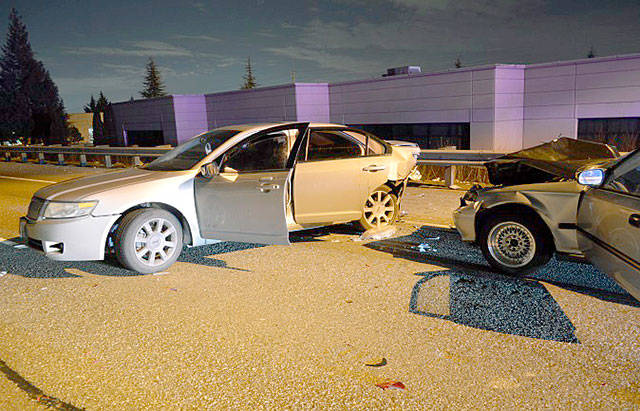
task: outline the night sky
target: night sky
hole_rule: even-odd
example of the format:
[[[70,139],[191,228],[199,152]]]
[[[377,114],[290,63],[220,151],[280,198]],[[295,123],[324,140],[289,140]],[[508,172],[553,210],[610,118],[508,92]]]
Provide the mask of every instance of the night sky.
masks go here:
[[[68,112],[79,112],[91,95],[102,91],[113,102],[139,97],[147,56],[153,57],[160,68],[168,92],[174,94],[202,93],[238,89],[241,83],[246,59],[250,55],[258,83],[263,86],[290,83],[293,70],[297,82],[324,82],[379,77],[386,68],[410,64],[422,66],[423,72],[451,69],[458,56],[464,66],[498,63],[531,63],[584,58],[592,45],[597,56],[640,52],[640,0],[559,1],[521,0],[286,0],[185,1],[181,2],[124,0],[98,1],[60,1],[3,0],[0,5],[0,30],[4,45],[10,7],[16,7],[27,25],[33,50],[50,72],[59,89]]]

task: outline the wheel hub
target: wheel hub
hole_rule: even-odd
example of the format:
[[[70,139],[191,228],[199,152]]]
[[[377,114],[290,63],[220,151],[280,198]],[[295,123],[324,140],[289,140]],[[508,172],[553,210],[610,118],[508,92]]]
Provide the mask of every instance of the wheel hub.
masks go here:
[[[160,234],[154,234],[149,238],[147,242],[148,246],[150,249],[157,250],[161,248],[164,242],[164,237]]]
[[[533,259],[536,249],[536,244],[532,233],[525,225],[512,221],[507,221],[495,225],[491,230],[488,236],[487,241],[490,254],[499,262],[505,266],[512,268],[516,268],[525,266]]]

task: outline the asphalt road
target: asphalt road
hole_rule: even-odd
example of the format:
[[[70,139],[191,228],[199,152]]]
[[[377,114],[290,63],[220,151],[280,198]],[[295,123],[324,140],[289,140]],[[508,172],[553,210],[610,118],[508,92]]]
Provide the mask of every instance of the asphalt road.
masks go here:
[[[509,278],[490,271],[477,248],[461,243],[456,234],[441,227],[451,224],[450,216],[461,192],[412,186],[402,206],[406,212],[394,238],[362,242],[349,224],[294,234],[292,246],[267,246],[227,243],[185,250],[178,263],[160,275],[138,275],[109,262],[55,263],[29,249],[17,248],[9,241],[0,242],[0,409],[55,408],[59,409],[276,408],[582,408],[640,408],[640,308],[627,294],[590,265],[556,260],[528,278]],[[0,162],[0,236],[7,240],[18,235],[17,216],[24,214],[31,194],[46,183],[104,170]],[[397,380],[404,388],[380,388]]]

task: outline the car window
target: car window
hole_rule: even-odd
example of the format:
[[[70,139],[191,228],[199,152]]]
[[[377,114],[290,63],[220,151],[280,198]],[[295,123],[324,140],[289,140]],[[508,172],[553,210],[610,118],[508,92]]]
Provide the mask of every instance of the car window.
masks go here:
[[[346,135],[339,131],[329,130],[322,131],[320,130],[313,130],[310,134],[309,142],[307,152],[307,161],[327,160],[359,157],[364,154],[364,144]]]
[[[192,167],[218,147],[241,131],[235,130],[222,129],[208,132],[195,137],[182,144],[146,165],[143,168],[156,171],[171,171],[186,170]]]
[[[617,177],[607,184],[607,188],[609,188],[613,190],[638,196],[640,196],[640,163],[636,167]]]
[[[367,144],[367,149],[368,155],[382,155],[386,153],[386,146],[381,143],[374,138],[370,136],[369,137]]]
[[[366,156],[381,155],[385,154],[386,150],[385,146],[372,137],[368,134],[361,132],[353,130],[344,130],[343,133],[347,134],[360,142],[366,146]]]
[[[286,130],[269,133],[252,140],[240,144],[231,149],[223,158],[221,167],[223,171],[227,168],[240,172],[260,171],[269,170],[281,170],[287,168],[287,162],[291,145],[291,139],[290,134]]]

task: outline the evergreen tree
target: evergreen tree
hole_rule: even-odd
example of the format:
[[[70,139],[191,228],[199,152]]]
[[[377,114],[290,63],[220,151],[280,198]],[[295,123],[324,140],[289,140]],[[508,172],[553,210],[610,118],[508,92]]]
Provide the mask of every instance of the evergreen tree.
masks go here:
[[[462,63],[459,57],[457,58],[456,59],[454,63],[455,68],[460,68],[462,67]]]
[[[104,96],[102,91],[100,91],[98,100],[97,100],[96,104],[96,108],[98,112],[102,112],[104,113],[108,105],[110,104],[107,98]]]
[[[148,62],[146,66],[146,73],[144,83],[144,90],[140,91],[141,96],[145,98],[150,98],[166,96],[165,87],[161,79],[160,74],[152,58],[149,58]]]
[[[86,105],[85,105],[83,109],[85,113],[94,113],[96,110],[96,102],[93,96],[94,95],[91,95],[89,103]]]
[[[250,57],[247,59],[247,63],[245,67],[245,73],[243,77],[244,81],[243,85],[242,83],[241,89],[252,89],[257,87],[258,85],[255,78],[253,73],[251,64]]]
[[[104,112],[103,131],[103,138],[107,144],[112,145],[116,145],[116,131],[114,115],[112,104],[109,102],[105,108]]]
[[[0,60],[0,138],[8,139],[13,136],[30,137],[42,140],[45,144],[63,143],[68,133],[68,123],[63,103],[59,96],[58,91],[49,74],[41,62],[35,59],[28,38],[26,27],[22,22],[16,10],[12,9],[9,18],[10,22],[6,42],[2,48],[3,54]]]

